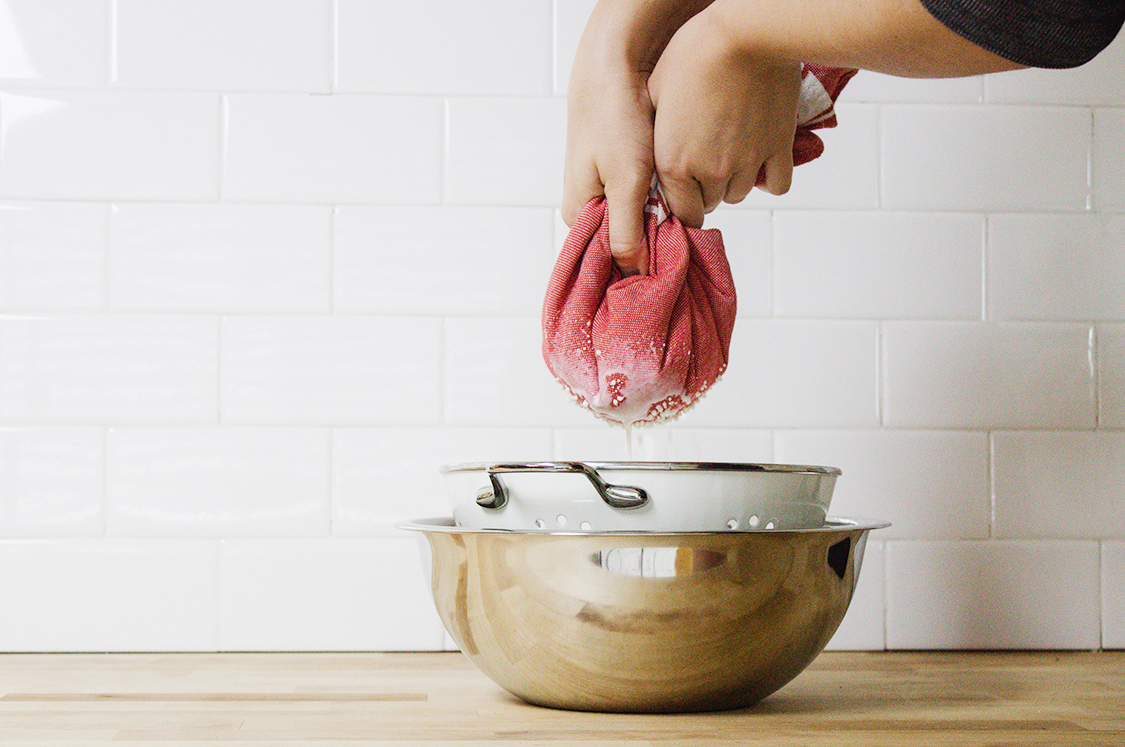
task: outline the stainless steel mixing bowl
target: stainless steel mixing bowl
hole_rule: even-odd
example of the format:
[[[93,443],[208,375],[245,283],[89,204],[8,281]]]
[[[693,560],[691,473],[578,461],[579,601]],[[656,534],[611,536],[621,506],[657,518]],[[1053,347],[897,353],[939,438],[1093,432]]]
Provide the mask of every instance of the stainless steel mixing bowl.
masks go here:
[[[424,535],[423,555],[430,568],[433,598],[448,632],[474,664],[501,687],[532,704],[565,709],[619,712],[682,712],[731,709],[754,704],[796,677],[824,647],[845,615],[858,577],[867,535],[886,522],[830,518],[820,528],[747,532],[655,533],[651,532],[551,533],[461,528],[448,518],[422,520],[398,525]]]

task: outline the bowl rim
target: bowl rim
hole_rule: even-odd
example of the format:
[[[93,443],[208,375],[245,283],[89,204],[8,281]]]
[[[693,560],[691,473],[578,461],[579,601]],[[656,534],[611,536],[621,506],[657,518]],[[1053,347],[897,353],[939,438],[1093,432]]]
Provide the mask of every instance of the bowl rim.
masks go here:
[[[408,531],[433,532],[452,534],[487,534],[549,536],[572,536],[594,538],[625,536],[689,536],[710,535],[729,537],[747,537],[759,535],[775,535],[827,533],[858,530],[867,531],[891,527],[891,522],[885,520],[853,517],[827,517],[822,525],[816,527],[800,528],[757,529],[752,531],[718,530],[685,531],[615,530],[604,531],[542,530],[464,527],[456,525],[454,517],[431,517],[395,522],[395,528]]]
[[[576,461],[551,460],[538,462],[468,462],[443,465],[440,469],[441,474],[485,470],[498,465],[525,467],[547,470],[568,465],[583,464],[596,471],[632,470],[657,471],[757,472],[774,473],[796,473],[841,476],[843,470],[829,466],[763,463],[713,462],[697,462],[621,461]]]

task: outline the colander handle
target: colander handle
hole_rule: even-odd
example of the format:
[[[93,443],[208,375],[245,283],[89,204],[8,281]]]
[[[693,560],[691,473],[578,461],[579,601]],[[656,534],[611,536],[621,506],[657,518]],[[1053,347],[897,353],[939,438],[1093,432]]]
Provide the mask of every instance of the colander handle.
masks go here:
[[[499,474],[510,473],[542,472],[563,473],[583,473],[591,483],[605,503],[614,509],[631,510],[645,506],[649,500],[647,492],[643,488],[608,484],[593,467],[581,462],[546,462],[526,464],[492,464],[486,469],[492,488],[483,488],[476,497],[477,504],[486,509],[499,510],[505,506],[508,500],[508,492],[499,478]]]

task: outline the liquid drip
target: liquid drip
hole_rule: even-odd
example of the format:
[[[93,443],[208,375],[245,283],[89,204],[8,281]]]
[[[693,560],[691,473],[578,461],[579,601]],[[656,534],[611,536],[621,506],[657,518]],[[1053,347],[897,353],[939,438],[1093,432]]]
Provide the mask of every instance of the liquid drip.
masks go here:
[[[624,430],[626,442],[626,449],[627,461],[632,461],[633,457],[632,440],[632,425],[629,424],[624,425]]]

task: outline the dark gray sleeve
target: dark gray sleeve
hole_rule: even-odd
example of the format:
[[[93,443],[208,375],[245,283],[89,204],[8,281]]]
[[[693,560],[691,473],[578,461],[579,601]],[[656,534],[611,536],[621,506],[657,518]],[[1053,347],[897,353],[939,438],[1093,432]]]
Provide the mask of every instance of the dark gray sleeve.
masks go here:
[[[1112,42],[1125,20],[1125,0],[921,0],[924,7],[938,20],[958,34],[993,53],[1022,65],[1045,68],[1063,68],[1076,67],[1087,62]]]

